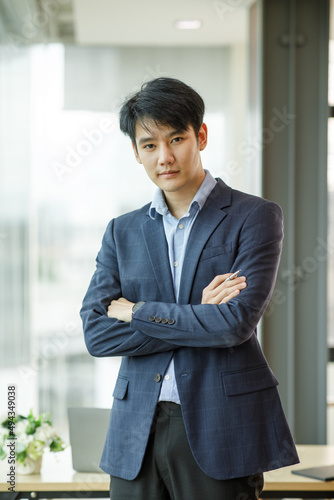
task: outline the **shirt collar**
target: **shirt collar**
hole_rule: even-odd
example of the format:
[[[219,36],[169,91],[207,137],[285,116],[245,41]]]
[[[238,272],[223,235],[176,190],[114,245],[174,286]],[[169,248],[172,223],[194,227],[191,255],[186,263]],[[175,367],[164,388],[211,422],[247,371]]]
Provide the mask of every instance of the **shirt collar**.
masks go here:
[[[204,170],[206,175],[201,185],[190,204],[188,210],[189,213],[191,209],[196,203],[201,211],[209,195],[215,186],[217,182],[208,170]],[[169,210],[167,205],[163,191],[159,188],[155,191],[152,202],[149,209],[149,214],[152,219],[155,219],[156,213],[158,213],[163,216],[168,214]]]

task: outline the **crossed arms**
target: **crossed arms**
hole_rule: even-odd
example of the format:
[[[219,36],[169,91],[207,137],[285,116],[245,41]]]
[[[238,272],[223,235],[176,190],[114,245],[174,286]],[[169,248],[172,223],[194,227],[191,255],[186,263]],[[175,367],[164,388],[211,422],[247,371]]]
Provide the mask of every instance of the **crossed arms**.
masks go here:
[[[87,348],[93,356],[136,356],[166,352],[182,347],[208,347],[219,348],[236,346],[248,340],[253,333],[269,301],[274,285],[280,257],[283,234],[282,212],[278,206],[269,202],[264,202],[252,208],[241,223],[239,233],[231,235],[238,250],[232,261],[227,264],[230,269],[241,269],[247,278],[241,277],[233,281],[222,283],[229,273],[217,276],[203,289],[201,303],[193,304],[182,304],[148,301],[131,317],[133,303],[122,295],[121,272],[118,267],[115,221],[111,221],[107,229],[101,249],[97,258],[97,267],[83,303],[81,311]],[[174,319],[174,325],[152,322],[148,321],[151,315]],[[137,300],[145,300],[144,292]]]
[[[225,303],[234,298],[247,286],[246,278],[242,276],[230,281],[225,281],[233,274],[231,273],[216,276],[211,282],[203,291],[201,304],[217,304],[217,305]],[[108,308],[108,317],[115,318],[120,321],[127,322],[131,322],[132,318],[132,307],[135,304],[122,297],[116,300],[112,300]]]

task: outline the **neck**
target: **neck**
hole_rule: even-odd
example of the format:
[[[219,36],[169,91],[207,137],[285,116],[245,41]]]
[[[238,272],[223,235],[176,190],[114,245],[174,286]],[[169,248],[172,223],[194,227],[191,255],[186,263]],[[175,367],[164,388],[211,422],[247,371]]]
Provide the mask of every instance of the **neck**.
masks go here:
[[[189,186],[186,193],[182,190],[169,192],[164,192],[165,199],[169,210],[172,215],[178,219],[180,219],[187,211],[191,202],[196,194],[202,183],[205,177],[204,169],[202,174],[199,178],[197,183],[189,189]]]
[[[171,214],[179,220],[183,216],[185,215],[187,211],[192,198],[189,200],[189,204],[188,202],[184,202],[184,200],[170,200],[170,199],[166,197],[166,202],[169,210]]]

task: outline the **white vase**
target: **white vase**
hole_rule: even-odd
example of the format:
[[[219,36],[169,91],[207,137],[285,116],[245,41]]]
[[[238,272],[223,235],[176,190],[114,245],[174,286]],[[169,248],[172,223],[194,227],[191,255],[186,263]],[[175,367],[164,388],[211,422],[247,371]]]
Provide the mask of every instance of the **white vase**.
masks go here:
[[[25,458],[24,462],[20,463],[17,463],[17,470],[18,474],[22,474],[26,475],[33,474],[39,474],[41,470],[42,461],[42,457],[41,455],[38,459],[34,460],[28,457]]]

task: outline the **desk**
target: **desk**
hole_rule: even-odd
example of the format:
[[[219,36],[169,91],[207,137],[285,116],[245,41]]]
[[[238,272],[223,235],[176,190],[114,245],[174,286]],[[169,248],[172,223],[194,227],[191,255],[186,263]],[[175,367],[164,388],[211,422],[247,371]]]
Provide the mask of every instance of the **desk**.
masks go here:
[[[21,493],[18,498],[29,498],[33,499],[44,498],[69,498],[71,497],[81,499],[109,497],[110,479],[110,475],[103,473],[78,473],[72,469],[71,451],[69,446],[64,452],[54,453],[49,452],[44,454],[41,474],[35,475],[17,475],[15,491]],[[5,460],[0,465],[0,500],[4,497],[3,492],[8,493],[8,487],[6,475],[9,471],[9,467]]]
[[[302,469],[312,467],[334,465],[334,446],[302,445],[298,445],[297,448],[300,460],[300,464],[265,473],[264,477],[265,483],[262,498],[334,498],[334,481],[326,482],[292,474],[292,470]]]
[[[40,475],[17,475],[16,480],[16,486],[17,498],[37,499],[42,498],[105,498],[109,497],[109,475],[102,473],[77,473],[72,468],[70,450],[66,449],[63,453],[46,455]],[[334,446],[297,446],[301,464],[265,473],[265,483],[262,498],[334,498],[334,481],[330,482],[319,481],[292,474],[291,470],[315,466],[330,465],[334,464]],[[8,466],[5,459],[0,468],[0,499],[5,496],[4,493],[8,493],[8,484],[6,484],[6,477]]]

